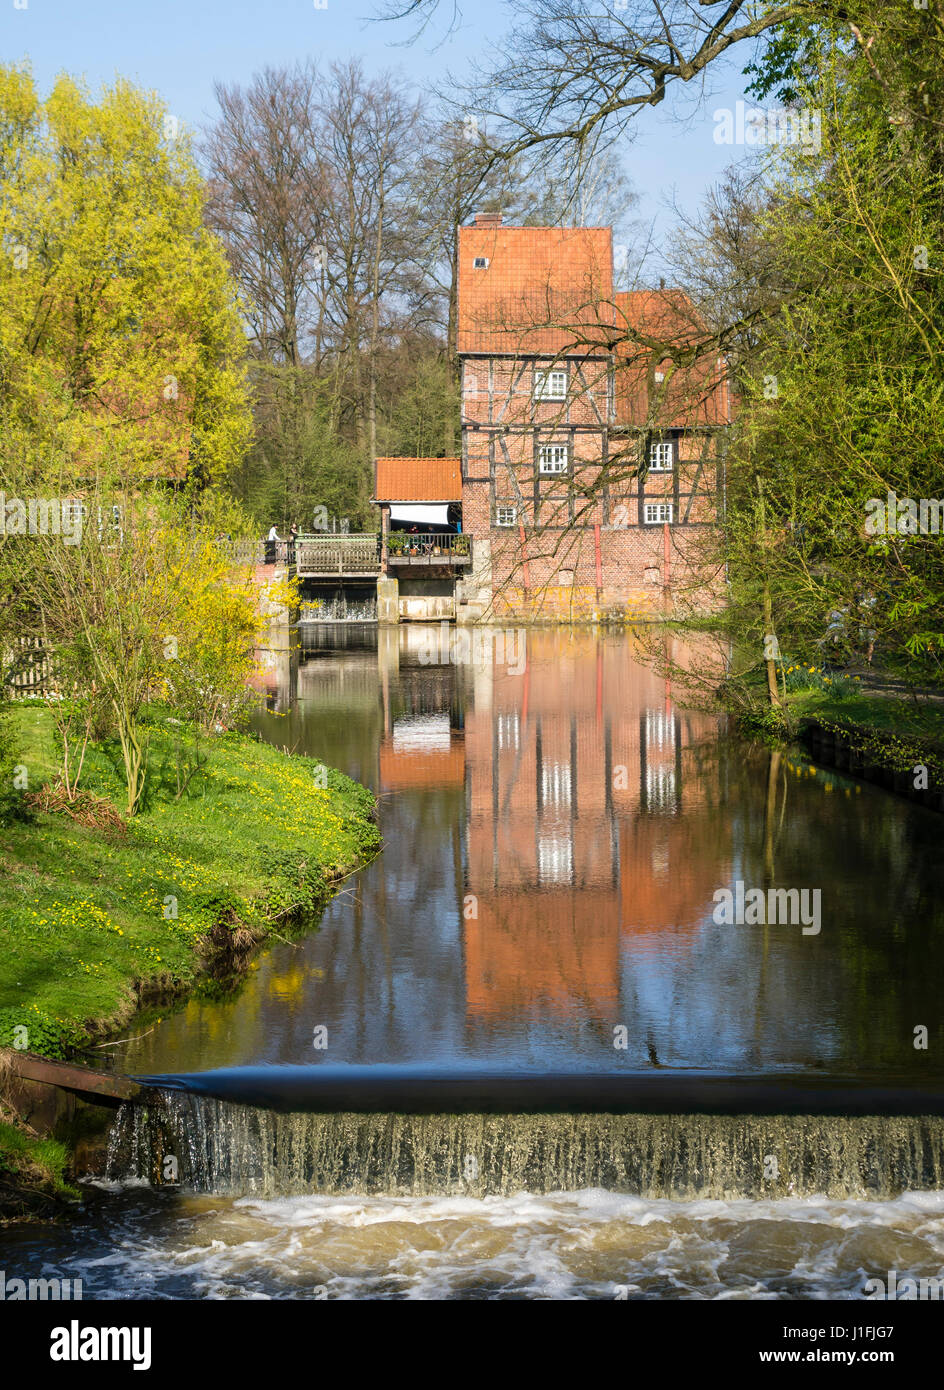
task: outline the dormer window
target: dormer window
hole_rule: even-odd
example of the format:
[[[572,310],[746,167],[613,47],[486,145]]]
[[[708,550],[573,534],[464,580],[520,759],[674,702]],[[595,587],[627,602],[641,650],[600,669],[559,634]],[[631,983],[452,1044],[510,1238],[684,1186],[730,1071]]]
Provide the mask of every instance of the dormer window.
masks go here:
[[[567,395],[568,374],[566,369],[536,370],[534,377],[534,394],[536,400],[565,400]]]
[[[475,256],[473,264],[474,269],[487,269],[489,265],[489,258],[482,256]]]

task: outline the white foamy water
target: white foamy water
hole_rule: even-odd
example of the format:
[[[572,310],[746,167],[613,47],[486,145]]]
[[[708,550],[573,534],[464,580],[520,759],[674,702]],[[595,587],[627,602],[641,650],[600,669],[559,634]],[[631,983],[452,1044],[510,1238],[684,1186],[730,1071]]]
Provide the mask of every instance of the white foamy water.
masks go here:
[[[45,1260],[83,1278],[86,1298],[420,1299],[862,1299],[866,1281],[896,1270],[899,1277],[944,1277],[944,1192],[907,1193],[885,1201],[819,1199],[677,1201],[644,1199],[600,1190],[493,1197],[378,1197],[310,1195],[272,1199],[215,1197],[108,1184],[112,1191],[89,1209],[89,1221],[44,1241]]]

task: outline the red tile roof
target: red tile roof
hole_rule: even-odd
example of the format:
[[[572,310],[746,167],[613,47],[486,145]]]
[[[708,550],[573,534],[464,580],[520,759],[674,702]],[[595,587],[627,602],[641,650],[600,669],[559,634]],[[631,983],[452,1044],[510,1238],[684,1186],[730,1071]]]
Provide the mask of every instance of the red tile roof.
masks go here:
[[[551,228],[492,226],[472,226],[459,228],[458,351],[464,353],[554,354],[587,351],[580,340],[585,335],[602,347],[598,323],[603,300],[605,321],[612,323],[612,234],[610,228]],[[475,269],[475,258],[487,259],[487,268]]]
[[[377,458],[375,479],[374,500],[380,502],[457,502],[462,500],[461,460],[457,458],[386,458]]]
[[[694,425],[718,425],[728,423],[730,406],[725,364],[715,353],[708,353],[691,365],[674,368],[670,358],[654,363],[652,347],[633,338],[632,333],[683,349],[696,346],[708,337],[708,329],[684,291],[669,290],[618,292],[615,297],[617,331],[627,336],[617,347],[617,415],[620,423],[642,425],[655,418],[663,429],[690,428]],[[649,379],[650,366],[665,374],[663,384]],[[649,388],[654,392],[650,409]]]

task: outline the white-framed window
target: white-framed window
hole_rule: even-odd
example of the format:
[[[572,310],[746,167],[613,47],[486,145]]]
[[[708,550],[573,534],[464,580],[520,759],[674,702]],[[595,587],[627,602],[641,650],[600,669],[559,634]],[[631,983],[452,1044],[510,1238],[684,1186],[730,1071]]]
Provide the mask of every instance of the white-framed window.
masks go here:
[[[671,471],[673,467],[673,444],[670,440],[651,444],[649,471]]]
[[[568,460],[568,445],[558,444],[540,446],[539,453],[539,470],[541,474],[561,474],[567,472]]]
[[[645,524],[671,523],[673,519],[673,503],[646,503],[644,509],[644,516]]]
[[[535,399],[544,400],[564,400],[567,394],[568,374],[566,369],[556,369],[536,370],[534,376],[534,393]]]
[[[515,506],[503,505],[497,505],[495,512],[495,526],[515,526],[517,517],[517,510]]]
[[[675,768],[670,766],[658,766],[646,765],[646,802],[649,810],[673,810],[676,802],[676,779]]]
[[[482,256],[474,256],[473,267],[475,269],[487,269],[489,265],[489,258]]]

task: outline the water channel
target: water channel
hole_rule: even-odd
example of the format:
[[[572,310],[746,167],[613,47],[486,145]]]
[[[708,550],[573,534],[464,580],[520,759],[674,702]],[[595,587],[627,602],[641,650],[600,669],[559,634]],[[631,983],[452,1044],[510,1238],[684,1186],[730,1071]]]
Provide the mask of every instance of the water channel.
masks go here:
[[[779,1083],[921,1085],[941,1078],[940,980],[944,977],[944,910],[938,888],[941,818],[855,779],[734,739],[716,717],[684,709],[671,685],[640,659],[631,636],[562,629],[525,631],[471,644],[439,629],[360,625],[303,628],[299,653],[274,654],[256,728],[276,744],[320,757],[377,791],[385,851],[349,881],[309,932],[262,952],[239,990],[224,999],[194,999],[118,1051],[116,1066],[137,1075],[241,1067],[410,1067],[502,1076],[632,1073],[657,1088],[664,1077],[747,1078],[774,1089]],[[69,1228],[24,1230],[12,1238],[28,1253],[84,1279],[86,1297],[852,1297],[888,1270],[938,1277],[944,1265],[944,1125],[922,1116],[766,1115],[324,1115],[251,1106],[181,1092],[159,1125],[127,1112],[114,1131],[112,1177],[96,1186],[84,1215]],[[717,891],[737,886],[804,890],[804,919],[778,924],[718,921]],[[184,1180],[174,1188],[149,1184],[156,1153],[179,1152]],[[919,1027],[930,1030],[927,1049],[914,1046]]]

